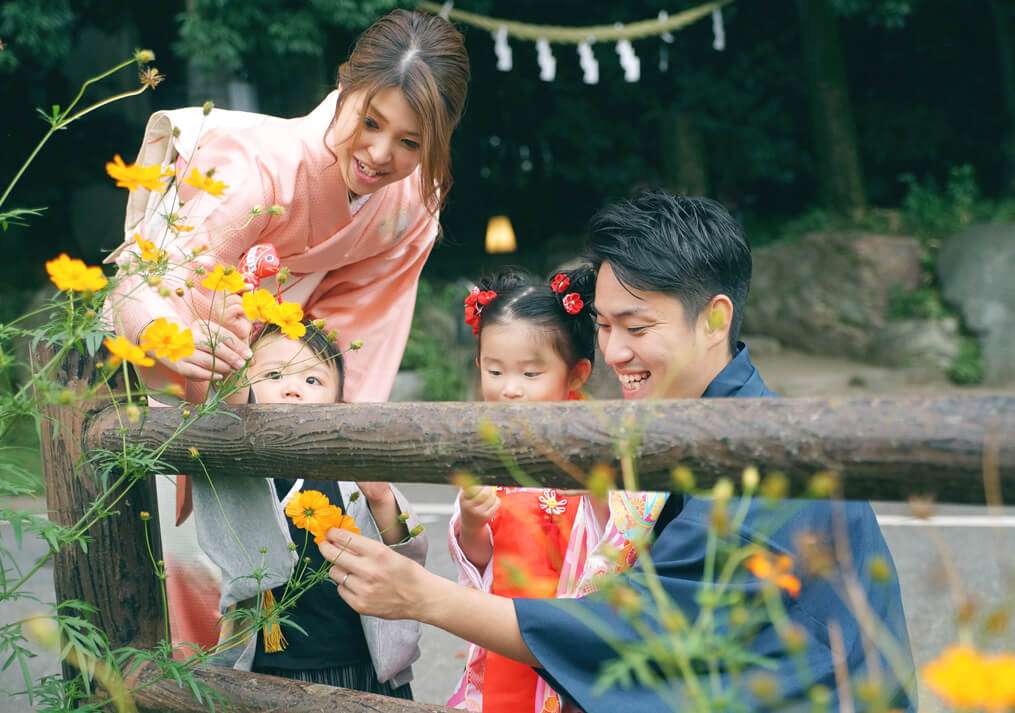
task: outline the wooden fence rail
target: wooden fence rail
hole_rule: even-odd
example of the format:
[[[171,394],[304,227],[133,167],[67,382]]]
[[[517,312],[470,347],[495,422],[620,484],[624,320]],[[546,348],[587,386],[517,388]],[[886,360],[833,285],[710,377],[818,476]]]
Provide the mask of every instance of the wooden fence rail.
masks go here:
[[[263,477],[278,473],[351,480],[446,483],[453,470],[467,470],[485,483],[514,484],[505,454],[536,482],[555,487],[577,487],[581,472],[599,463],[616,463],[619,450],[634,454],[641,488],[669,490],[672,466],[690,465],[702,485],[751,465],[787,474],[797,493],[815,471],[831,468],[841,473],[845,496],[898,501],[912,494],[934,494],[941,502],[984,502],[984,465],[1009,494],[1015,490],[1015,396],[971,397],[824,400],[778,399],[644,402],[588,402],[518,405],[468,403],[387,404],[318,406],[244,406],[198,420],[165,453],[164,462],[184,474],[195,469],[190,448],[197,448],[212,477]],[[112,646],[155,647],[164,631],[160,583],[148,561],[140,512],[149,511],[149,535],[158,555],[159,528],[152,484],[145,479],[134,484],[114,508],[119,514],[91,528],[88,554],[69,547],[56,557],[56,599],[81,599],[99,608],[94,622],[108,633]],[[52,407],[44,428],[43,459],[51,517],[62,525],[74,524],[101,490],[82,455],[96,448],[121,449],[124,441],[160,447],[186,418],[179,408],[149,409],[140,423],[124,431],[114,407],[102,404],[86,408]],[[436,711],[443,708],[222,669],[199,671],[198,676],[240,711],[280,710],[401,713]],[[140,710],[190,713],[207,708],[170,680],[138,687],[136,701]],[[78,391],[90,378],[89,365],[76,362],[65,372],[69,387]]]
[[[302,406],[274,405],[237,407],[232,414],[219,413],[196,422],[165,454],[164,461],[186,473],[195,467],[189,448],[197,448],[206,467],[217,477],[262,477],[274,473],[297,473],[315,478],[447,484],[451,472],[464,469],[486,483],[517,484],[500,456],[507,453],[529,477],[549,487],[581,487],[571,473],[617,460],[618,444],[627,440],[636,456],[640,488],[669,490],[671,469],[678,464],[689,465],[703,484],[751,465],[783,472],[794,482],[796,493],[817,470],[834,469],[842,474],[846,498],[904,500],[911,494],[932,494],[941,502],[984,503],[983,473],[985,445],[996,449],[1002,485],[1015,490],[1015,396],[881,398],[877,399],[740,399],[640,402],[576,402],[549,404],[421,403]],[[184,420],[179,409],[154,409],[126,438],[153,447],[163,444]],[[121,418],[109,407],[91,419],[84,434],[86,447],[119,448]],[[482,424],[496,431],[501,445],[492,446]]]

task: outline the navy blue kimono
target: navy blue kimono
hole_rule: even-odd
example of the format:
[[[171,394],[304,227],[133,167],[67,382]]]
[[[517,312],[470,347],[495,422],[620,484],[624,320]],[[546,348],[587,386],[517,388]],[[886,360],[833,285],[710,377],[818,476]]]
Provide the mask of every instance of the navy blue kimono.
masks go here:
[[[778,680],[781,702],[773,707],[783,710],[807,699],[807,691],[817,683],[833,692],[828,711],[838,710],[828,622],[837,622],[842,632],[847,669],[854,683],[862,678],[867,664],[858,622],[843,600],[841,581],[803,575],[798,549],[799,536],[805,532],[832,546],[834,531],[848,533],[853,571],[866,595],[873,613],[895,642],[898,677],[882,656],[879,663],[882,685],[892,692],[893,707],[915,710],[914,670],[899,588],[892,559],[869,503],[791,500],[771,505],[755,499],[738,535],[742,543],[754,542],[775,553],[788,553],[795,561],[794,572],[804,584],[798,598],[782,596],[788,617],[805,632],[808,675],[804,681],[795,660],[788,654],[774,627],[766,624],[749,642],[750,652],[766,659],[770,667],[745,670],[736,689],[736,699],[749,710],[763,707],[744,683],[753,672],[767,670]],[[615,685],[602,692],[595,689],[603,666],[619,657],[600,635],[605,625],[615,641],[641,639],[627,621],[597,595],[581,600],[516,599],[515,606],[523,640],[542,666],[538,671],[550,685],[588,713],[652,712],[690,709],[691,700],[681,681],[667,682],[662,693],[637,683],[627,687]],[[692,624],[697,617],[712,502],[705,498],[673,494],[656,527],[657,539],[649,551],[663,588]],[[737,355],[706,389],[703,398],[773,397],[750,360],[746,346],[740,343]],[[743,571],[733,585],[752,600],[761,589],[760,581]],[[640,579],[643,574],[638,566],[626,579],[628,584],[651,602]],[[876,581],[869,565],[878,557],[888,568],[882,567]],[[728,671],[719,676],[725,689],[733,685]],[[657,632],[659,627],[650,615],[641,622]],[[855,710],[864,710],[864,704],[854,695]],[[583,622],[596,619],[598,633]],[[724,627],[725,616],[719,615],[717,627]],[[705,675],[698,679],[708,689]]]

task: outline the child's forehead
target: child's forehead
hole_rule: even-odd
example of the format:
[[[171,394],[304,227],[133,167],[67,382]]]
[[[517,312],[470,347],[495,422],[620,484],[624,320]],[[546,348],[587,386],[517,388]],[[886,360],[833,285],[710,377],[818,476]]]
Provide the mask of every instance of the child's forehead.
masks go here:
[[[517,319],[507,323],[491,324],[483,329],[481,347],[481,356],[500,359],[524,360],[549,359],[556,356],[555,341],[556,334],[553,328],[539,325],[524,319]]]
[[[250,364],[251,368],[256,368],[261,365],[290,364],[295,368],[308,369],[318,365],[328,368],[335,368],[333,364],[325,364],[306,343],[298,339],[291,339],[281,334],[273,333],[261,339],[255,344]]]

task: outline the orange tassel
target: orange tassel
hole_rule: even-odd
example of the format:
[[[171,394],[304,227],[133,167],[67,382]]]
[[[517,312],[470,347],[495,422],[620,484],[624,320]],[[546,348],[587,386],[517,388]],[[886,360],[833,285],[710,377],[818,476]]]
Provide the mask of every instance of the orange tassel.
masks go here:
[[[287,647],[287,642],[282,632],[279,621],[275,620],[265,624],[263,628],[264,646],[266,653],[277,653],[282,651]],[[277,605],[271,589],[267,589],[263,594],[262,610],[265,615],[269,615],[273,613]]]

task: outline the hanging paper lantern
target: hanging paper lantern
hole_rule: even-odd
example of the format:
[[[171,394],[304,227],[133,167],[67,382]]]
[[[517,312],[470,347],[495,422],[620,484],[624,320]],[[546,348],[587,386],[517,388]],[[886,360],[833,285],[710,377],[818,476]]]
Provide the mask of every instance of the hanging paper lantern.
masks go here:
[[[622,39],[617,42],[616,51],[619,57],[621,65],[624,71],[624,77],[626,82],[637,82],[640,77],[640,59],[635,55],[633,47],[628,39]]]
[[[514,253],[517,248],[515,234],[509,218],[504,215],[490,217],[488,224],[485,241],[485,249],[488,254],[507,253]]]
[[[716,51],[722,51],[725,47],[725,36],[723,18],[721,7],[712,11],[712,17],[714,38],[713,47]]]

